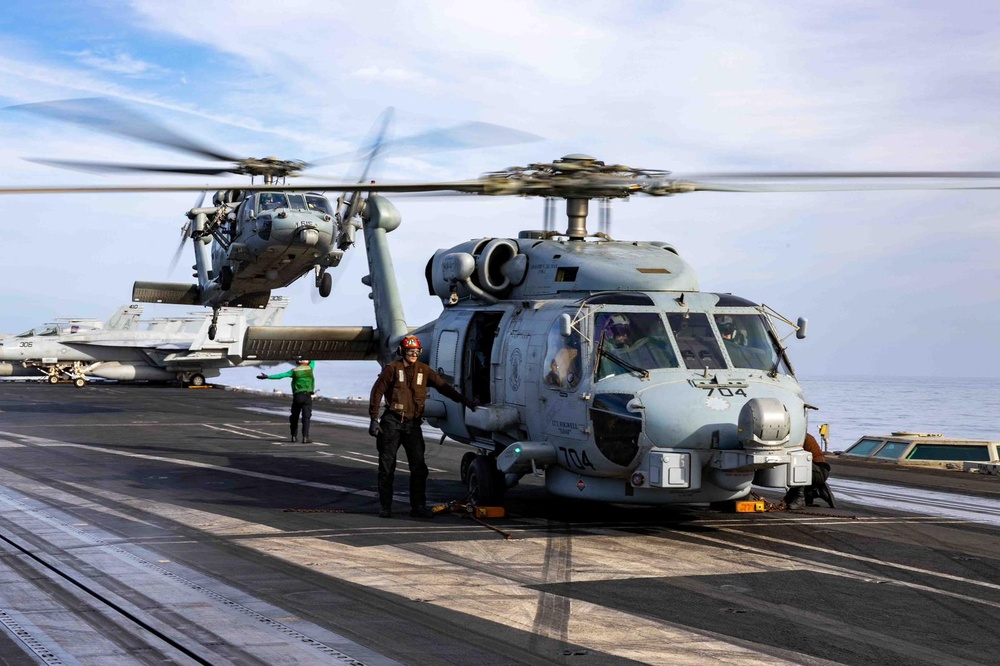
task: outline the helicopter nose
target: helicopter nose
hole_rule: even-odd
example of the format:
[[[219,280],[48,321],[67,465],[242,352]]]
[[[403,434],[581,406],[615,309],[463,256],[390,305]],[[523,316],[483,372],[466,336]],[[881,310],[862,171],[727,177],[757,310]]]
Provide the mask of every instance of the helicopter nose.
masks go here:
[[[698,449],[758,449],[781,448],[805,434],[805,419],[802,399],[792,391],[773,386],[755,385],[741,389],[695,387],[687,382],[674,382],[648,388],[637,393],[629,405],[630,411],[641,411],[643,418],[643,433],[648,445],[656,447],[676,447]]]

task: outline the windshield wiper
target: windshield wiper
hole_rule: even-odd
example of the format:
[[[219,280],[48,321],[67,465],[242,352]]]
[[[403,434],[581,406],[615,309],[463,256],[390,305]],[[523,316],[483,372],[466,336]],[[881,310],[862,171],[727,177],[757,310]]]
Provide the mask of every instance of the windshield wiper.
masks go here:
[[[623,368],[630,371],[640,373],[644,379],[648,379],[650,375],[649,371],[641,367],[631,363],[621,358],[610,352],[605,350],[605,336],[603,334],[598,350],[595,366],[599,372],[601,357],[606,357],[613,362]]]

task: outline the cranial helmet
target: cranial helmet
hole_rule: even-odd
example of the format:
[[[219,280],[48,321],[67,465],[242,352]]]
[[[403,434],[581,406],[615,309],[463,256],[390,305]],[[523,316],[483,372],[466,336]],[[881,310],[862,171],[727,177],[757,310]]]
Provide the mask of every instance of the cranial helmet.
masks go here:
[[[413,349],[417,350],[421,350],[422,348],[419,338],[413,335],[407,335],[402,340],[400,344],[400,353],[405,353],[405,351]]]
[[[605,324],[605,330],[608,337],[613,337],[617,335],[626,334],[630,333],[630,321],[625,315],[619,314],[610,316]]]
[[[727,315],[723,315],[717,319],[717,324],[721,334],[725,336],[730,335],[735,331],[735,323],[732,317]]]
[[[309,364],[310,362],[310,360],[302,358],[297,359],[297,361],[298,364]]]

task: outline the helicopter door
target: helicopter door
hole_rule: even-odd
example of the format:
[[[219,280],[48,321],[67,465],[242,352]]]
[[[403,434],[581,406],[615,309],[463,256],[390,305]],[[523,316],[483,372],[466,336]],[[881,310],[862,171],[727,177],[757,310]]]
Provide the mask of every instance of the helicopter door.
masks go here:
[[[564,439],[586,440],[589,436],[589,422],[586,402],[577,395],[584,373],[580,332],[572,328],[569,335],[565,335],[562,318],[557,318],[550,328],[546,341],[546,351],[543,367],[539,369],[541,382],[540,397],[544,419],[543,424],[544,432],[552,437]],[[577,455],[575,451],[568,449],[567,456]],[[576,312],[566,312],[571,321]]]
[[[499,312],[479,312],[474,315],[468,330],[463,358],[463,366],[466,370],[462,385],[464,395],[483,405],[493,404],[491,385],[491,369],[494,344],[503,313]]]

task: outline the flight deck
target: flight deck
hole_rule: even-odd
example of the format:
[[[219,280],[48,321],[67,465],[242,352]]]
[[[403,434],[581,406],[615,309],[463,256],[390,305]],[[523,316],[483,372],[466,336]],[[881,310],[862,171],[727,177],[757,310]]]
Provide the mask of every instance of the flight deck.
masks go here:
[[[0,664],[710,664],[995,664],[991,643],[1000,617],[1000,478],[954,472],[901,470],[832,460],[837,509],[818,507],[796,512],[725,514],[705,506],[648,508],[579,502],[548,496],[540,480],[530,475],[506,495],[506,517],[475,521],[459,510],[427,520],[406,518],[407,467],[401,454],[396,483],[397,518],[378,519],[375,444],[367,434],[366,406],[316,401],[310,443],[287,441],[289,397],[220,390],[96,384],[87,387],[9,382],[0,385]],[[430,433],[426,436],[430,503],[464,499],[458,464],[468,448]]]

